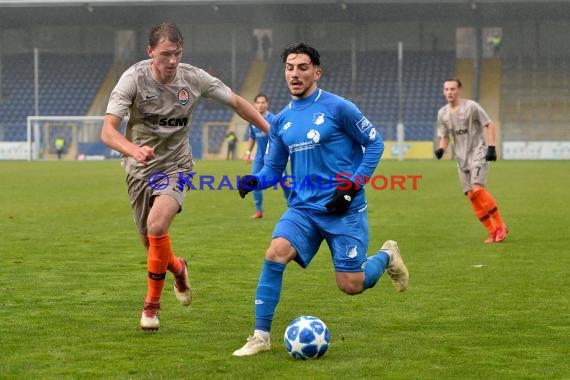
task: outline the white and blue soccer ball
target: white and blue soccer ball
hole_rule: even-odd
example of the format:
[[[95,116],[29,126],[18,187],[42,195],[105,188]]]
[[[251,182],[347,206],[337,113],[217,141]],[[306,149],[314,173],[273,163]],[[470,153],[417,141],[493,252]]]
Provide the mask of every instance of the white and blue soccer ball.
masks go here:
[[[314,359],[322,357],[328,349],[330,342],[330,334],[329,330],[323,321],[318,318],[311,316],[302,316],[293,320],[286,329],[284,336],[284,343],[287,351],[294,359]]]

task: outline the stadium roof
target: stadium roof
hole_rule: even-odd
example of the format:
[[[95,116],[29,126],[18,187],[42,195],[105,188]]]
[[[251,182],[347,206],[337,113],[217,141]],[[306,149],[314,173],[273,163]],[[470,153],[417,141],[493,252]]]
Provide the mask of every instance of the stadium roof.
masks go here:
[[[570,0],[462,0],[86,0],[82,1],[72,0],[0,0],[0,6],[21,6],[25,7],[32,6],[85,6],[86,4],[96,6],[114,6],[135,5],[139,6],[148,5],[174,5],[203,4],[207,5],[250,4],[270,4],[274,5],[283,4],[359,4],[417,4],[419,5],[428,3],[437,4],[469,4],[502,3],[506,4],[511,3],[533,3],[537,4],[556,3],[570,3]]]
[[[432,21],[472,24],[475,13],[488,25],[498,25],[506,21],[529,22],[570,21],[570,0],[348,0],[129,0],[0,0],[0,28],[25,28],[38,25],[73,25],[77,24],[106,25],[112,22],[128,29],[154,23],[157,17],[177,23],[209,24],[214,23],[232,23],[241,25],[283,23],[309,24],[317,21],[358,23]]]

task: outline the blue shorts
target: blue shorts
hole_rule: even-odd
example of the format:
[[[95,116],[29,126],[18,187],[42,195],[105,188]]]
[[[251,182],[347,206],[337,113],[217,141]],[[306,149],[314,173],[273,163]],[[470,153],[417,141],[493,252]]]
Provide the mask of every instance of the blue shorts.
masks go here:
[[[357,212],[347,213],[341,216],[317,212],[310,210],[289,208],[283,215],[275,227],[272,238],[281,237],[287,239],[298,253],[294,260],[304,269],[308,266],[319,249],[323,240],[326,240],[330,250],[334,267],[336,272],[363,272],[362,265],[366,261],[369,238],[369,231],[367,209]]]

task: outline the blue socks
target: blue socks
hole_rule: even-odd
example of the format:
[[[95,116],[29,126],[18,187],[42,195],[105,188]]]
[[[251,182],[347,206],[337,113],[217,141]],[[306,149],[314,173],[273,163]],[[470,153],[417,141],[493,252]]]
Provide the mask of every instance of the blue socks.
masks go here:
[[[283,275],[286,265],[281,263],[270,261],[266,259],[263,266],[257,288],[256,292],[255,307],[255,330],[270,331],[275,310],[279,301],[282,288]]]
[[[283,276],[286,264],[278,263],[265,259],[259,280],[256,292],[255,305],[255,330],[270,332],[275,311],[280,298],[282,288]],[[385,251],[381,251],[376,254],[369,257],[363,265],[365,276],[364,285],[364,289],[368,289],[374,287],[384,272],[390,260],[388,255]]]
[[[264,210],[262,209],[263,195],[262,190],[253,190],[253,197],[256,210],[257,211],[261,212]]]
[[[363,264],[364,274],[365,272],[364,288],[365,290],[374,287],[378,281],[385,270],[388,264],[390,259],[387,253],[383,251],[379,251],[378,253],[372,256],[368,257],[366,262]]]

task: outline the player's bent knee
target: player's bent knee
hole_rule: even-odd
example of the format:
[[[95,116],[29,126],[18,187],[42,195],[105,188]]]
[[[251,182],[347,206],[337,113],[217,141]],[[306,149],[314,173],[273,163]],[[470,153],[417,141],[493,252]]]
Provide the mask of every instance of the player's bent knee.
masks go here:
[[[357,295],[363,292],[363,288],[362,284],[338,284],[339,289],[348,295]]]
[[[361,293],[364,291],[363,282],[361,279],[345,274],[340,276],[337,272],[337,285],[340,290],[349,295],[356,295]]]
[[[148,234],[152,236],[160,236],[164,235],[168,233],[168,227],[163,224],[159,223],[148,223],[147,226]]]
[[[278,262],[286,264],[293,260],[297,254],[295,250],[291,244],[287,239],[283,238],[276,238],[271,241],[270,247],[267,249],[265,258],[271,261]]]

